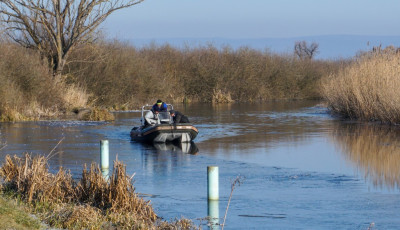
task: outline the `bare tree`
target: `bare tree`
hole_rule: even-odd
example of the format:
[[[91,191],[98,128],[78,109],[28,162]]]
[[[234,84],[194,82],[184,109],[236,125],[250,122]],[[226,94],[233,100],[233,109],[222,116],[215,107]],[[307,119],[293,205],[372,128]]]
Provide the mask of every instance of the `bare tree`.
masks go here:
[[[133,6],[145,0],[0,0],[0,23],[5,24],[5,32],[12,40],[25,47],[37,50],[41,53],[42,57],[47,59],[53,71],[54,75],[60,75],[64,67],[70,51],[79,44],[85,43],[90,41],[92,35],[100,24],[112,13],[117,10]]]
[[[318,43],[313,42],[311,45],[308,45],[306,41],[299,41],[295,43],[294,50],[295,55],[296,55],[301,59],[310,59],[310,60],[318,53],[318,49],[319,47]]]

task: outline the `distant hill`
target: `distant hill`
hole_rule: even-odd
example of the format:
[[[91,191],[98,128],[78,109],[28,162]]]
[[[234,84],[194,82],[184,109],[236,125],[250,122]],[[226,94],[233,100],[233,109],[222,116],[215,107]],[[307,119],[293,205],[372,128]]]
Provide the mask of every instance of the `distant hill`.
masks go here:
[[[211,44],[217,47],[220,47],[228,45],[234,49],[245,46],[260,50],[268,49],[272,52],[279,53],[292,53],[294,45],[296,41],[307,41],[308,43],[315,42],[319,44],[319,52],[316,57],[318,59],[327,59],[350,58],[356,55],[360,51],[364,51],[371,50],[373,46],[378,46],[381,44],[383,48],[390,45],[400,47],[400,36],[373,36],[351,35],[327,35],[325,36],[312,36],[304,37],[282,38],[240,39],[216,38],[171,38],[149,39],[130,39],[129,42],[138,47],[142,47],[151,44],[161,45],[167,43],[175,47],[181,48],[187,45],[190,47],[196,47]]]

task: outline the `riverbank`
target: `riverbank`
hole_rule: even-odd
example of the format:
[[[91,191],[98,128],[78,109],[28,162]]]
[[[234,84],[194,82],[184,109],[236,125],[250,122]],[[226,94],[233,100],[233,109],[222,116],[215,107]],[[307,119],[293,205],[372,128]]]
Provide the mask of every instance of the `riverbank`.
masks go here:
[[[171,223],[160,220],[155,213],[149,201],[144,200],[138,196],[132,183],[133,176],[127,176],[123,162],[116,161],[111,175],[107,179],[102,173],[98,166],[93,163],[88,169],[85,165],[79,181],[73,180],[71,174],[62,168],[55,174],[49,173],[47,160],[48,156],[32,156],[27,154],[23,157],[11,156],[7,155],[4,163],[0,169],[0,174],[4,182],[1,188],[3,193],[9,194],[8,199],[3,196],[1,202],[6,205],[1,205],[0,218],[10,218],[15,221],[15,226],[20,225],[24,228],[31,229],[39,229],[43,227],[38,220],[35,220],[27,214],[22,214],[21,207],[25,207],[26,212],[34,214],[43,222],[54,228],[69,229],[107,229],[111,228],[126,229],[187,229],[194,228],[189,220],[181,219]],[[12,199],[22,203],[22,206],[12,205]]]
[[[38,120],[45,118],[55,119],[75,112],[85,108],[95,108],[111,110],[130,110],[139,108],[142,104],[153,104],[158,98],[170,103],[195,102],[218,103],[245,102],[259,102],[277,99],[299,99],[320,98],[319,82],[323,77],[337,70],[342,61],[300,59],[293,54],[275,54],[268,51],[260,51],[244,47],[236,50],[226,47],[220,48],[212,46],[195,47],[179,49],[167,45],[159,46],[151,45],[139,48],[117,41],[99,41],[89,45],[81,46],[72,52],[61,76],[53,76],[45,60],[37,53],[7,42],[0,42],[0,104],[0,121]]]
[[[399,53],[395,47],[388,47],[382,50],[378,47],[347,60],[316,60],[298,57],[293,54],[279,54],[243,47],[235,50],[229,47],[215,47],[211,45],[178,49],[167,44],[162,46],[151,45],[140,48],[118,41],[106,41],[99,39],[96,43],[81,46],[72,52],[61,76],[53,76],[46,62],[35,52],[23,48],[11,43],[0,42],[0,121],[20,121],[25,120],[56,119],[74,114],[81,119],[80,111],[93,111],[82,120],[114,120],[107,111],[128,110],[137,109],[144,104],[153,104],[158,98],[170,103],[183,103],[200,102],[217,104],[226,103],[261,103],[272,100],[325,99],[331,111],[346,118],[395,124],[400,123],[400,104],[398,92],[400,71],[398,63]]]

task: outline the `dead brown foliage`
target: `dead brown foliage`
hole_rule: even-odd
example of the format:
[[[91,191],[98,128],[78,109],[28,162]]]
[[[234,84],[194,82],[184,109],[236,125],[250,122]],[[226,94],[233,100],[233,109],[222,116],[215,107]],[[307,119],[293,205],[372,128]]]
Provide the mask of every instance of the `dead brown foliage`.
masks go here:
[[[67,84],[62,80],[55,80],[52,76],[46,63],[42,61],[38,53],[18,46],[14,44],[5,42],[0,42],[0,96],[3,100],[0,100],[0,121],[11,121],[39,119],[43,117],[55,117],[75,107],[87,106],[87,97],[84,87],[79,87],[73,84]]]
[[[1,174],[4,178],[7,188],[15,191],[19,194],[26,200],[31,203],[32,201],[47,202],[69,202],[73,200],[75,195],[74,189],[75,184],[70,173],[62,169],[55,175],[48,172],[47,159],[43,156],[32,157],[31,155],[25,153],[25,156],[21,158],[16,156],[12,157],[8,155],[6,157],[5,162],[1,168]]]
[[[112,42],[102,42],[89,46],[81,47],[71,54],[71,62],[67,64],[68,80],[76,84],[85,86],[92,95],[91,100],[98,106],[103,106],[115,108],[132,108],[145,103],[152,103],[159,98],[169,102],[195,101],[221,103],[236,101],[240,102],[279,99],[317,98],[321,96],[318,86],[319,80],[328,73],[335,72],[338,66],[336,61],[319,61],[298,59],[293,55],[279,55],[266,51],[259,51],[245,47],[235,50],[229,47],[220,48],[210,45],[206,46],[178,49],[168,45],[161,46],[151,45],[140,49],[118,41]]]
[[[332,111],[339,114],[352,119],[358,119],[368,121],[378,121],[393,124],[400,124],[400,67],[400,56],[396,51],[386,50],[386,52],[373,52],[362,55],[349,66],[347,66],[337,73],[332,75],[324,81],[322,86],[324,95]]]
[[[178,49],[168,45],[159,46],[155,45],[140,48],[118,41],[106,41],[99,39],[99,41],[89,44],[78,46],[70,53],[69,60],[65,65],[61,78],[55,80],[51,75],[51,71],[37,53],[4,42],[0,44],[0,96],[5,99],[0,102],[0,118],[5,121],[27,119],[31,117],[38,119],[42,117],[57,117],[76,109],[94,107],[121,110],[137,109],[144,104],[151,104],[160,98],[169,103],[188,102],[228,103],[233,102],[257,102],[278,99],[309,99],[321,97],[320,80],[331,73],[336,73],[339,68],[338,61],[313,60],[296,58],[293,54],[289,55],[272,53],[267,50],[261,51],[245,47],[235,49],[210,45]],[[90,115],[89,119],[97,119],[100,113]]]
[[[164,221],[158,224],[157,229],[170,230],[178,230],[199,229],[194,226],[193,225],[192,221],[191,221],[187,219],[181,219],[170,222],[168,222]]]
[[[45,221],[56,227],[69,228],[92,228],[97,229],[110,227],[116,227],[124,229],[135,229],[139,228],[150,229],[161,228],[156,225],[157,216],[149,202],[138,197],[132,182],[132,177],[127,176],[125,166],[120,161],[115,161],[113,170],[109,179],[105,179],[97,165],[93,163],[89,169],[85,166],[82,173],[82,179],[78,182],[74,181],[70,173],[61,168],[56,175],[49,173],[47,165],[47,158],[43,156],[37,156],[33,157],[29,154],[25,154],[24,157],[11,156],[7,155],[4,163],[0,170],[1,175],[5,183],[3,189],[9,191],[13,192],[31,205],[35,211],[41,210],[41,215]],[[184,222],[183,220],[178,223]]]
[[[111,121],[115,120],[115,118],[113,114],[111,113],[106,109],[96,108],[92,108],[94,109],[91,109],[87,112],[82,115],[80,119],[82,120],[89,121]]]

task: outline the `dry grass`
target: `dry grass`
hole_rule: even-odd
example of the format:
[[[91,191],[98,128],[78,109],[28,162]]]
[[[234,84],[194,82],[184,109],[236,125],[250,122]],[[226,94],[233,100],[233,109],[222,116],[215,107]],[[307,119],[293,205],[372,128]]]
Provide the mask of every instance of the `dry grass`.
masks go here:
[[[82,87],[71,84],[72,85],[68,85],[65,87],[65,91],[63,94],[63,98],[68,108],[68,109],[79,108],[83,108],[87,107],[89,99],[89,95],[84,87]]]
[[[243,182],[245,178],[242,176],[240,175],[236,177],[231,184],[231,190],[227,205],[225,212],[224,218],[223,219],[222,228],[221,228],[222,230],[224,229],[227,216],[228,211],[232,196],[233,196],[233,191],[234,191],[236,186],[240,186]]]
[[[72,83],[67,84],[66,81],[55,81],[51,74],[46,63],[42,61],[38,53],[23,48],[7,42],[0,42],[0,96],[2,99],[0,102],[0,121],[37,120],[46,117],[53,118],[65,113],[75,107],[87,107],[88,95],[84,87],[79,87]]]
[[[230,103],[234,101],[235,100],[232,100],[230,93],[224,93],[220,90],[214,90],[214,92],[212,98],[212,102],[215,103]]]
[[[71,175],[69,173],[62,169],[55,175],[48,172],[47,159],[41,155],[33,158],[28,154],[27,154],[22,158],[16,156],[11,157],[7,154],[4,165],[1,168],[1,174],[4,178],[7,188],[16,192],[21,195],[23,199],[30,203],[34,200],[40,202],[45,203],[70,202],[74,197],[74,182]]]
[[[394,124],[400,123],[400,55],[395,52],[377,52],[365,54],[353,62],[353,64],[343,69],[336,75],[331,75],[329,79],[322,84],[324,97],[325,97],[331,110],[336,113],[352,119],[359,119],[369,121],[379,121]]]
[[[157,229],[168,230],[182,230],[197,229],[201,229],[194,226],[192,221],[187,219],[181,218],[183,219],[177,219],[171,222],[161,221],[163,222],[158,223],[157,228]]]
[[[124,229],[192,229],[191,221],[183,219],[172,223],[157,221],[157,216],[149,202],[139,198],[132,183],[132,177],[127,176],[125,166],[120,162],[115,160],[112,175],[108,180],[104,178],[97,164],[92,164],[89,170],[85,165],[82,173],[82,177],[78,183],[74,181],[70,173],[61,168],[56,175],[48,172],[47,157],[26,155],[22,157],[12,156],[7,155],[4,163],[0,170],[1,175],[4,180],[3,190],[15,194],[30,205],[32,210],[38,214],[45,222],[54,227],[72,229],[107,229],[111,228]]]
[[[83,113],[80,118],[81,120],[90,121],[111,121],[115,120],[115,116],[106,109],[94,108]]]

